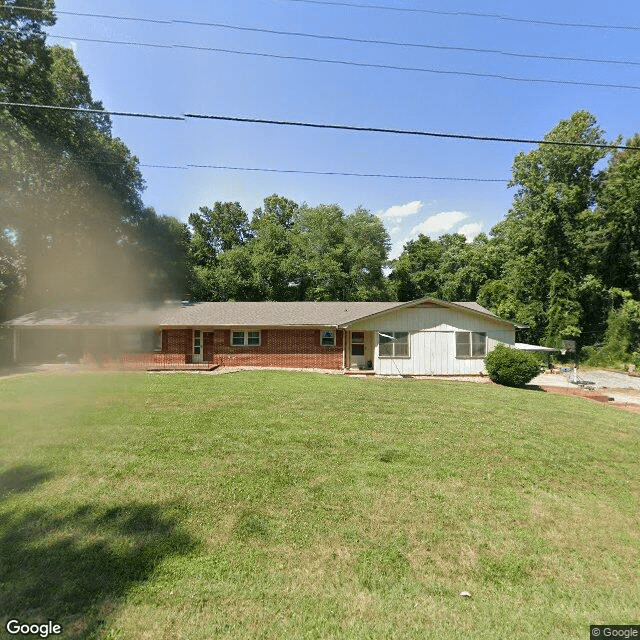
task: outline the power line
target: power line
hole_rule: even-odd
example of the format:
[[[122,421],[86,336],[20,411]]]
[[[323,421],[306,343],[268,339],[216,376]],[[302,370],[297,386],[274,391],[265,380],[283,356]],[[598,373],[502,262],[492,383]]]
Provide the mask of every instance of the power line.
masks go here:
[[[537,54],[521,53],[496,49],[479,48],[398,41],[371,39],[353,37],[290,31],[253,27],[249,27],[219,23],[182,20],[173,20],[177,23],[202,26],[208,26],[222,29],[309,38],[316,39],[371,44],[378,44],[401,47],[430,49],[452,51],[495,54],[512,57],[532,59],[609,64],[640,66],[640,61],[618,60]]]
[[[185,113],[186,118],[206,119],[247,123],[270,124],[274,125],[303,127],[364,132],[385,133],[400,135],[408,135],[467,140],[516,143],[537,144],[556,146],[597,148],[624,150],[636,150],[640,151],[640,147],[567,141],[547,140],[490,136],[484,136],[412,130],[331,124],[296,121],[274,120],[258,118]]]
[[[394,174],[372,173],[291,169],[255,167],[244,167],[224,165],[194,164],[177,165],[159,164],[138,163],[138,167],[151,168],[186,170],[195,169],[208,169],[250,172],[259,172],[332,176],[362,177],[411,180],[447,181],[464,182],[499,183],[508,183],[510,180],[490,178],[456,177],[412,175],[400,175]],[[71,158],[71,162],[86,165],[109,166],[121,166],[123,162],[116,162]]]
[[[472,53],[481,53],[526,59],[568,62],[593,63],[615,65],[640,66],[640,61],[606,59],[526,53],[522,53],[497,49],[480,48],[397,41],[369,39],[327,34],[317,34],[302,32],[295,32],[253,27],[247,27],[217,23],[206,23],[190,21],[177,20],[173,22],[214,27],[231,30],[300,37],[324,40],[386,45],[400,47],[428,49],[432,50],[453,51]],[[90,38],[75,36],[54,35],[48,33],[47,36],[54,39],[72,40],[101,43],[159,48],[192,48],[185,45],[149,43],[145,42]],[[203,47],[195,47],[201,50],[217,51],[218,49]],[[2,29],[1,31],[9,32],[11,29]]]
[[[111,111],[73,107],[0,101],[1,106],[59,110],[82,113],[115,115],[166,120],[204,119],[221,121],[303,127],[310,128],[405,135],[489,142],[521,143],[556,146],[598,148],[616,150],[636,150],[640,151],[640,147],[621,145],[566,141],[477,135],[388,128],[319,123],[301,121],[279,120],[208,114],[185,113],[179,116],[147,113],[119,111]]]
[[[161,45],[129,41],[113,41],[100,39],[76,38],[79,40],[118,44],[167,48],[176,48],[190,50],[215,52],[246,56],[327,64],[399,71],[417,72],[441,75],[450,75],[468,77],[488,78],[513,82],[596,87],[601,88],[611,88],[640,91],[640,85],[632,85],[571,80],[558,80],[546,78],[534,78],[513,76],[480,72],[472,72],[420,67],[414,67],[376,63],[364,63],[346,60],[330,59],[269,53],[232,49],[179,44],[171,45]],[[77,39],[67,36],[51,36],[72,40]]]
[[[617,25],[598,23],[580,23],[544,20],[529,18],[520,18],[503,14],[462,11],[450,11],[431,9],[404,7],[397,7],[375,4],[354,4],[337,0],[287,0],[285,1],[330,6],[341,6],[356,9],[371,9],[405,13],[438,15],[458,17],[472,17],[531,24],[563,27],[580,28],[622,30],[640,31],[640,26],[630,25]],[[58,14],[128,21],[135,21],[162,24],[169,24],[177,22],[191,23],[192,22],[173,19],[164,20],[139,17],[79,12],[55,9],[54,12]],[[45,12],[49,10],[23,6],[4,6],[4,10],[24,10],[36,12]]]
[[[192,45],[176,45],[177,48],[211,51],[231,54],[276,59],[291,60],[367,68],[416,72],[443,75],[451,75],[469,77],[489,78],[514,82],[529,83],[540,83],[562,85],[584,86],[606,88],[614,88],[630,90],[640,90],[640,85],[632,85],[566,80],[558,80],[543,78],[530,78],[480,72],[471,72],[439,69],[435,68],[415,67],[374,63],[363,63],[351,61],[266,53],[222,48],[205,47]]]
[[[70,107],[62,106],[24,103],[0,101],[0,106],[54,110],[92,114],[105,115],[113,115],[129,117],[145,118],[165,120],[174,120],[182,121],[186,118],[181,116],[158,114],[118,111],[114,111],[99,109],[91,109],[76,107]]]
[[[257,172],[265,172],[316,175],[341,176],[367,177],[376,178],[385,178],[409,180],[453,181],[498,183],[506,183],[510,181],[503,179],[459,177],[422,176],[424,175],[403,175],[333,171],[323,171],[271,168],[254,168],[219,165],[210,165],[188,164],[187,168],[200,168]]]
[[[171,24],[173,20],[167,20],[125,16],[120,16],[104,14],[78,12],[72,11],[67,11],[54,8],[53,13],[64,15],[70,15],[82,17],[90,17],[128,21],[133,21],[160,24]],[[13,5],[15,6],[3,6],[2,8],[6,10],[23,10],[44,13],[49,13],[50,9],[43,9],[25,6]]]
[[[616,25],[597,23],[579,23],[523,18],[501,14],[463,11],[450,11],[431,9],[404,7],[397,7],[375,4],[354,4],[337,0],[288,0],[286,1],[318,5],[341,6],[357,9],[371,9],[405,13],[440,15],[459,17],[474,17],[522,23],[578,28],[623,30],[640,31],[640,26],[628,25]]]

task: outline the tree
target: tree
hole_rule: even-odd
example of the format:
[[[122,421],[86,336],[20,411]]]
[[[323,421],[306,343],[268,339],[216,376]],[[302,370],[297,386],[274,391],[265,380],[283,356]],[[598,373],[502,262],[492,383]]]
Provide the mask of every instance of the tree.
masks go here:
[[[389,277],[399,301],[407,301],[425,297],[437,298],[440,290],[440,272],[439,267],[444,251],[443,245],[421,233],[416,240],[412,240],[405,244],[402,254],[393,262],[391,273]]]
[[[0,39],[0,101],[20,103],[38,103],[51,104],[53,93],[49,73],[51,62],[49,51],[45,44],[45,34],[42,28],[55,24],[54,0],[0,0],[0,31],[3,35]],[[10,115],[33,131],[37,132],[50,130],[49,120],[51,112],[18,107],[3,108],[5,115]]]
[[[21,300],[22,311],[52,304],[97,300],[136,299],[161,296],[158,274],[162,257],[145,246],[144,228],[151,233],[150,243],[158,240],[158,234],[151,231],[157,221],[154,211],[145,209],[141,196],[144,186],[137,161],[122,141],[112,136],[109,116],[103,113],[101,104],[93,99],[88,79],[69,48],[46,46],[42,27],[54,23],[53,0],[29,0],[25,3],[2,0],[0,7],[0,100],[86,109],[90,112],[9,107],[0,109],[0,145],[6,152],[0,158],[0,227],[3,231],[2,265],[20,265],[11,278],[12,298]],[[157,262],[153,265],[147,262],[153,254]],[[162,285],[171,288],[168,276]],[[15,293],[16,283],[21,287],[19,295]]]
[[[386,263],[390,245],[389,235],[380,219],[362,207],[358,207],[355,211],[345,218],[345,235],[346,257],[345,267],[348,271],[349,289],[345,293],[345,300],[355,300],[368,301],[389,299],[390,293],[382,270]]]
[[[268,219],[278,224],[288,231],[292,228],[300,206],[295,202],[277,194],[273,194],[263,199],[263,208],[258,208],[253,212],[252,227],[259,224],[261,220]]]
[[[337,205],[320,205],[313,208],[303,205],[300,209],[295,222],[296,242],[294,248],[294,254],[300,268],[299,275],[296,281],[297,297],[301,300],[325,301],[350,299],[346,297],[349,287],[349,279],[345,265],[347,252],[344,215],[344,211]]]
[[[630,290],[636,298],[640,298],[640,152],[633,150],[624,150],[614,153],[608,166],[603,175],[603,185],[597,201],[599,211],[603,218],[603,232],[602,245],[604,249],[598,272],[603,282],[609,286]],[[640,147],[640,135],[636,135],[626,142],[626,146]]]
[[[468,242],[462,234],[445,234],[435,241],[421,234],[417,240],[407,243],[402,254],[394,263],[390,279],[395,285],[398,298],[400,301],[428,297],[452,301],[475,301],[482,285],[497,274],[496,262],[493,248],[485,234],[479,234],[473,242]]]
[[[515,320],[532,324],[532,334],[539,339],[542,335],[548,344],[557,344],[561,338],[578,334],[584,329],[578,293],[582,281],[593,267],[593,252],[588,250],[592,245],[594,230],[598,224],[598,214],[593,210],[602,182],[595,165],[606,155],[606,150],[595,146],[560,146],[543,144],[531,152],[518,154],[514,161],[511,185],[517,188],[512,207],[504,220],[491,231],[503,248],[505,259],[501,275],[504,285],[501,290],[507,298],[494,301],[494,310],[508,300],[517,302]],[[544,139],[548,141],[602,145],[607,142],[593,115],[579,110],[567,120],[561,121]],[[499,290],[493,287],[493,295]]]

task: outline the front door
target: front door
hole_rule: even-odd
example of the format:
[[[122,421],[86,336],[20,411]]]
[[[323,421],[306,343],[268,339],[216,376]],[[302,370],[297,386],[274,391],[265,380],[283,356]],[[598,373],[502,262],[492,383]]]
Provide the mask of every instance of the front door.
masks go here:
[[[351,356],[350,360],[352,368],[355,366],[363,368],[366,366],[364,332],[355,331],[351,333]]]
[[[194,328],[193,335],[193,352],[192,359],[193,363],[203,363],[203,356],[202,331]]]

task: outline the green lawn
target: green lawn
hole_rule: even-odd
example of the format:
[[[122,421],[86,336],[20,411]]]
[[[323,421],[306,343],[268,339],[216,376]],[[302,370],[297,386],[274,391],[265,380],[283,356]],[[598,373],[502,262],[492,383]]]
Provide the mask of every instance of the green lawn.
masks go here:
[[[38,374],[0,380],[0,623],[14,617],[25,623],[51,619],[63,625],[63,638],[149,639],[442,638],[478,639],[589,638],[589,623],[639,623],[640,528],[639,415],[575,398],[468,383],[357,379],[290,372],[253,372],[217,376],[181,374]]]

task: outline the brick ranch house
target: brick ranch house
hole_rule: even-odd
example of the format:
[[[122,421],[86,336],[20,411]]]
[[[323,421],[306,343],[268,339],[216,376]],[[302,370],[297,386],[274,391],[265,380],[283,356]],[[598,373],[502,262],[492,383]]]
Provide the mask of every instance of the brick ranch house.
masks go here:
[[[313,368],[343,370],[366,370],[383,375],[474,375],[483,372],[485,355],[498,344],[514,345],[516,325],[500,318],[474,302],[446,302],[433,299],[422,299],[404,303],[392,302],[242,302],[166,303],[153,308],[132,305],[83,309],[64,307],[33,312],[5,323],[13,332],[13,360],[21,363],[69,360],[80,360],[124,368],[211,368],[215,366],[263,366],[289,368]]]

